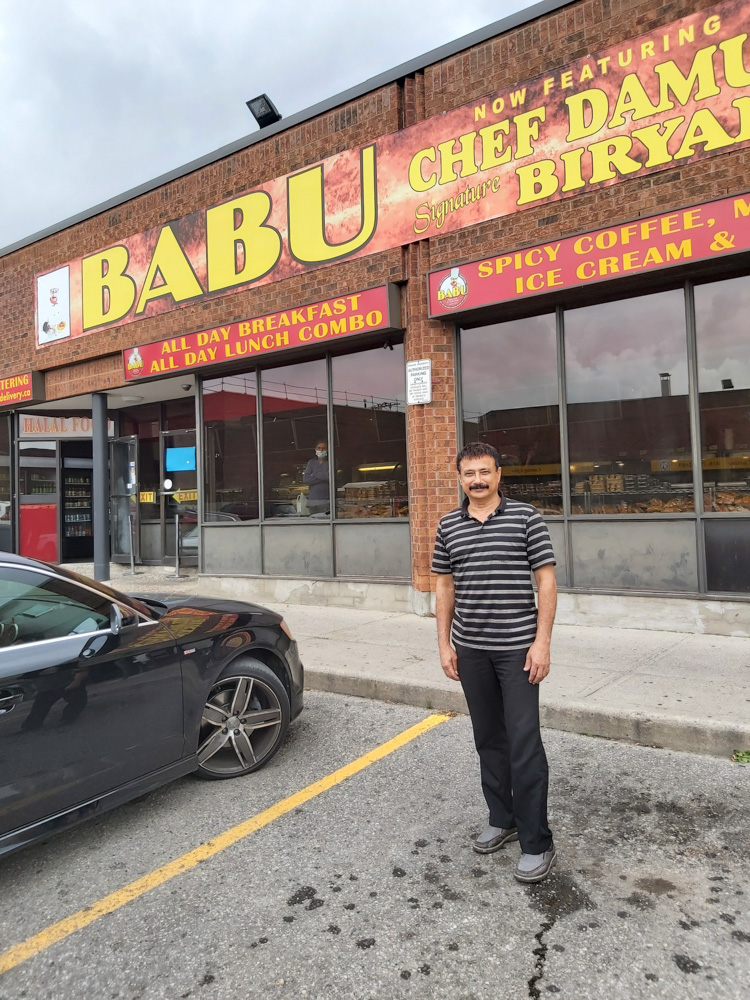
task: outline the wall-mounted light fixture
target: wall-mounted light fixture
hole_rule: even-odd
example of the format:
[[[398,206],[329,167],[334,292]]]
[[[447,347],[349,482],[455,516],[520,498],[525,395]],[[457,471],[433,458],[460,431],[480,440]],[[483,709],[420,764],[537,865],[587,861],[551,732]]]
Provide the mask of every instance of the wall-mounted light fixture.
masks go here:
[[[273,103],[266,94],[262,94],[246,102],[247,106],[261,129],[278,122],[282,117]]]

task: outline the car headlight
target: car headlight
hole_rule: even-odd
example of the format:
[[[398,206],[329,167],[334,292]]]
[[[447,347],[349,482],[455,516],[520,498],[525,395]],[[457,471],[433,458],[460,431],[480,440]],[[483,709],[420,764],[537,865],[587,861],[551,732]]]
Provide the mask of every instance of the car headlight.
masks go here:
[[[286,622],[282,619],[280,623],[280,627],[287,636],[293,643],[295,641],[293,636]]]

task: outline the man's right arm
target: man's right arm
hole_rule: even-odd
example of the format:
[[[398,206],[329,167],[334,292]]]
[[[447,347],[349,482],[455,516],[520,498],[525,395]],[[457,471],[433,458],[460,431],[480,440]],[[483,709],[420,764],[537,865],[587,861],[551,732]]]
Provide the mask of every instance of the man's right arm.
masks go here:
[[[439,649],[441,665],[447,677],[454,680],[459,680],[456,651],[451,644],[451,629],[453,618],[455,597],[453,576],[449,574],[441,574],[437,576],[436,589],[436,613]]]

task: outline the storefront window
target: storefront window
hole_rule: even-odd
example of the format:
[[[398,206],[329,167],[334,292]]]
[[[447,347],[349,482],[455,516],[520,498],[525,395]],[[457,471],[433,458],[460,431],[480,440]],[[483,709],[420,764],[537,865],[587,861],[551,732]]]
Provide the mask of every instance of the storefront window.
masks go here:
[[[270,518],[301,517],[329,518],[330,514],[330,498],[328,449],[327,392],[326,361],[320,360],[264,370],[261,375],[263,423],[263,464],[265,516]]]
[[[570,310],[565,313],[565,339],[571,490],[572,514],[671,513],[694,511],[693,499],[684,300],[682,292],[677,290]]]
[[[205,520],[250,520],[259,518],[257,443],[257,405],[256,372],[204,381],[203,388],[205,507]]]
[[[337,445],[335,450],[336,516],[342,518],[407,517],[408,512],[404,362],[403,344],[395,344],[389,349],[378,348],[350,355],[332,358],[333,406]]]
[[[501,456],[503,491],[511,497],[532,504],[546,514],[562,514],[562,499],[555,317],[551,314],[502,323],[461,332],[462,391],[464,442],[486,441],[497,449]]]
[[[750,340],[747,333],[747,318],[750,313],[750,277],[746,276],[695,287],[695,305],[698,358],[704,500],[705,511],[750,513]]]
[[[10,420],[9,414],[2,414],[0,418],[0,551],[13,551],[11,469]]]

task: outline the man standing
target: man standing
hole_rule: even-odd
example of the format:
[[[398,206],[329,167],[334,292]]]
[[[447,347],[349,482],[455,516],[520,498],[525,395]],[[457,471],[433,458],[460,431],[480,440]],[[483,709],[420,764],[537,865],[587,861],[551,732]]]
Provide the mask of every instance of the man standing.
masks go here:
[[[441,665],[447,677],[461,682],[469,708],[480,765],[483,792],[489,808],[489,825],[472,844],[477,853],[490,854],[511,841],[520,840],[522,855],[514,874],[520,882],[540,882],[550,873],[556,854],[547,818],[548,765],[539,727],[539,684],[549,672],[551,633],[556,606],[555,560],[546,524],[533,506],[508,499],[500,493],[501,467],[497,450],[484,442],[474,442],[464,447],[457,457],[458,480],[466,496],[461,507],[441,518],[436,537],[432,569],[437,574],[436,611]],[[530,577],[533,570],[538,587],[538,613]]]
[[[329,474],[329,464],[327,456],[327,444],[324,440],[316,444],[316,457],[308,461],[303,474],[303,482],[309,486],[307,499],[309,513],[328,513],[330,505]]]

